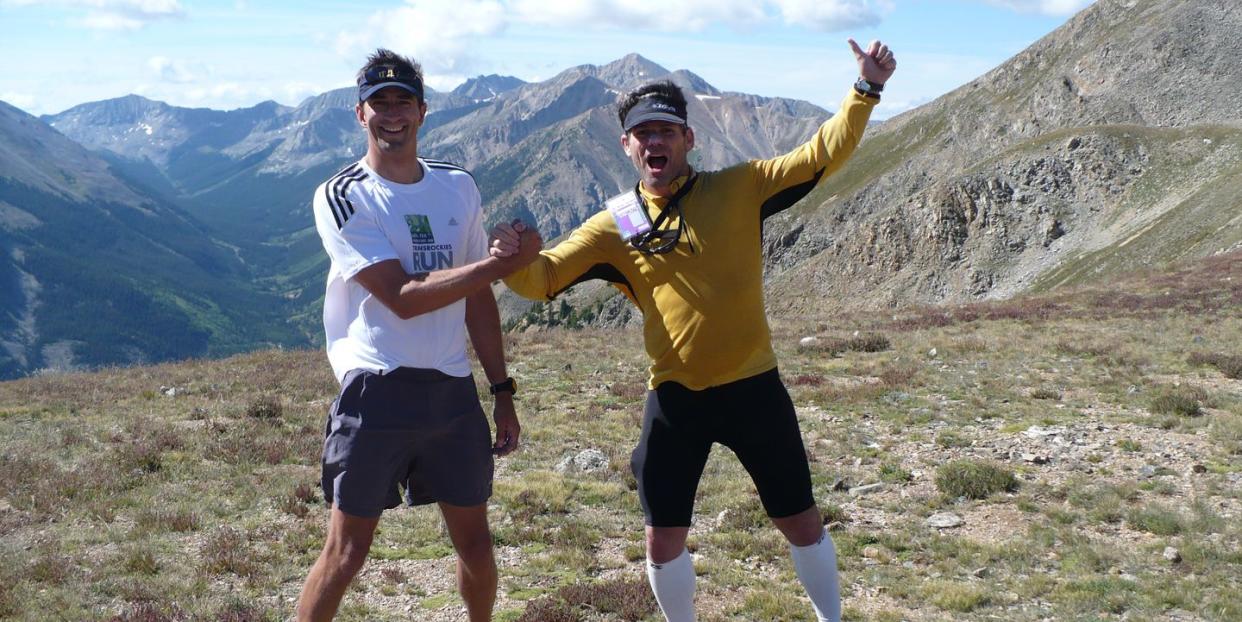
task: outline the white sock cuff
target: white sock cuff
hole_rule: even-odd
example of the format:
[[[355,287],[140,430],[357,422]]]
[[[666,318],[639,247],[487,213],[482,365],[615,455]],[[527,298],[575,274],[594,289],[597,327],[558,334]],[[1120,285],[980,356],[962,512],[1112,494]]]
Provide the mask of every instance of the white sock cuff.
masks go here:
[[[803,546],[794,545],[790,543],[791,550],[795,552],[800,551],[804,551],[809,552],[813,551],[818,547],[820,547],[827,543],[831,546],[832,542],[826,529],[821,531],[819,539],[814,543]]]
[[[692,560],[688,549],[683,549],[680,555],[669,561],[658,564],[654,563],[649,557],[646,561],[648,569],[658,571],[667,569],[672,570],[678,569],[688,564],[692,566]]]

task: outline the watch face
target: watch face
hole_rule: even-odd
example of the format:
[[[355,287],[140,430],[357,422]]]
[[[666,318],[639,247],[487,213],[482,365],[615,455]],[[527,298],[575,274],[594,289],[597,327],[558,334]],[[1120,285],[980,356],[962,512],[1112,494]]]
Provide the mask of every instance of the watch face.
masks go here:
[[[855,85],[856,89],[866,94],[878,96],[882,89],[882,85],[872,83],[863,78],[859,78]]]

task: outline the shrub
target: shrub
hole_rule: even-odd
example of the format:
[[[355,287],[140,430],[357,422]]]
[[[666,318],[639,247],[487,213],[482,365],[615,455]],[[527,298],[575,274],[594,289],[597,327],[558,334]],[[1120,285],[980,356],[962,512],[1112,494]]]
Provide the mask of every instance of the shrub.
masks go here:
[[[909,481],[913,478],[913,474],[909,471],[905,469],[897,462],[890,461],[884,463],[880,466],[879,473],[880,479],[885,482],[892,483],[904,483]]]
[[[303,518],[311,512],[306,502],[302,501],[296,494],[292,494],[281,497],[278,503],[279,508],[284,512],[298,518]]]
[[[950,430],[946,430],[937,434],[935,441],[937,445],[944,448],[965,447],[970,445],[970,441],[955,431]]]
[[[911,364],[888,364],[877,374],[884,386],[892,388],[898,388],[911,386],[919,370],[919,368]]]
[[[951,498],[964,497],[972,499],[984,499],[992,494],[1004,491],[1012,492],[1017,489],[1019,483],[1012,472],[996,464],[989,462],[969,460],[957,460],[944,465],[938,468],[935,480],[937,487],[942,493]]]
[[[770,522],[763,508],[756,497],[748,495],[742,505],[730,508],[723,513],[719,529],[727,531],[749,531],[766,527]]]
[[[1152,399],[1149,407],[1152,413],[1162,415],[1198,416],[1202,414],[1202,410],[1200,402],[1205,396],[1203,391],[1195,388],[1181,386],[1179,387],[1168,387],[1158,391]]]
[[[845,341],[845,350],[870,353],[886,351],[891,348],[891,342],[887,337],[881,334],[867,334],[850,338]]]
[[[1231,355],[1220,353],[1193,353],[1189,355],[1187,360],[1189,364],[1199,366],[1210,366],[1215,367],[1227,377],[1233,379],[1242,379],[1242,355]]]
[[[395,584],[401,584],[406,582],[408,578],[402,570],[398,568],[389,567],[381,570],[380,574],[388,583]]]
[[[185,532],[196,531],[200,525],[200,520],[197,515],[186,509],[147,509],[140,512],[135,519],[138,526],[148,529],[159,529],[176,532]]]
[[[1226,413],[1214,418],[1208,432],[1212,439],[1222,446],[1226,451],[1234,455],[1242,455],[1242,415]]]
[[[250,553],[250,548],[244,535],[238,530],[228,526],[217,530],[209,535],[200,550],[200,559],[204,570],[211,574],[232,573],[241,576],[252,576],[257,570],[257,566]]]
[[[578,611],[585,607],[604,613],[613,613],[626,622],[638,622],[655,613],[657,606],[646,581],[634,579],[628,580],[623,579],[587,584],[575,584],[562,587],[556,593],[531,601],[516,622],[580,622],[586,618]]]
[[[848,351],[871,353],[885,351],[891,348],[891,343],[887,337],[881,334],[872,333],[844,338],[825,338],[806,345],[799,344],[798,351],[816,353],[822,353],[832,356]]]
[[[833,523],[844,523],[851,520],[845,510],[839,506],[832,504],[823,504],[820,508],[824,524],[829,525]]]
[[[163,606],[148,602],[142,602],[134,605],[123,612],[111,618],[108,622],[178,622],[185,619],[185,614],[177,606]]]
[[[125,443],[117,448],[113,460],[122,471],[127,472],[155,473],[163,469],[161,449],[154,443],[146,440],[137,439],[132,442]]]
[[[739,619],[750,620],[798,620],[809,619],[802,616],[809,614],[808,607],[797,600],[790,599],[770,589],[762,589],[754,591],[747,596],[740,611],[735,612]]]
[[[581,622],[583,618],[569,605],[563,601],[551,596],[546,596],[530,601],[521,616],[517,618],[516,622]]]
[[[152,552],[148,550],[138,549],[133,549],[126,554],[123,561],[123,565],[126,571],[132,573],[152,576],[157,574],[160,569],[160,565]]]
[[[1060,400],[1062,397],[1062,393],[1058,390],[1051,388],[1046,388],[1043,387],[1039,388],[1031,389],[1030,396],[1032,399],[1047,400]]]
[[[1127,523],[1134,529],[1160,535],[1174,535],[1183,531],[1183,522],[1181,517],[1176,511],[1158,504],[1153,504],[1143,508],[1132,510],[1127,517]]]
[[[633,579],[631,580],[614,580],[588,585],[572,585],[561,588],[558,592],[568,603],[588,605],[601,612],[614,613],[627,622],[635,622],[643,619],[656,611],[657,606],[647,581]]]
[[[925,584],[922,589],[922,595],[934,605],[943,610],[961,612],[968,612],[987,604],[990,600],[987,590],[969,584],[940,580]]]
[[[221,608],[212,619],[221,622],[274,622],[275,618],[265,611],[257,606],[238,601],[231,601]]]
[[[283,413],[283,406],[275,397],[269,396],[261,396],[250,402],[247,407],[245,413],[247,417],[259,419],[277,419],[281,417]]]
[[[609,393],[613,396],[633,401],[644,399],[648,390],[646,384],[641,382],[613,382],[608,387]]]
[[[52,552],[48,552],[37,558],[29,569],[29,578],[40,583],[58,585],[65,583],[71,575],[75,567],[74,561],[67,556]]]

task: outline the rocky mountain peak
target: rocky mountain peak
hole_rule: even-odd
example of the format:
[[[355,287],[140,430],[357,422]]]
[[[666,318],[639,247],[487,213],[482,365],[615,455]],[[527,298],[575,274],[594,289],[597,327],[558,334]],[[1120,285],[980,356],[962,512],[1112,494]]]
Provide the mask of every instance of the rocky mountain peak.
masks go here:
[[[526,84],[526,82],[515,77],[491,74],[471,78],[454,89],[450,94],[474,101],[490,101],[501,94]]]
[[[622,91],[627,91],[653,80],[667,76],[671,72],[660,65],[636,53],[631,53],[617,60],[595,69],[594,75],[603,82]]]

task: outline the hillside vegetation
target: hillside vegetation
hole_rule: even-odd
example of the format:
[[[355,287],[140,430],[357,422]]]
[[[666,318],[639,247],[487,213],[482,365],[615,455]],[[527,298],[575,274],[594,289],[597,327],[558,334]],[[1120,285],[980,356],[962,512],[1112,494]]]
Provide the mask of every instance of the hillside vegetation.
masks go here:
[[[772,323],[783,374],[799,410],[817,495],[838,547],[847,620],[1239,620],[1242,613],[1242,252],[1212,256],[1174,271],[1132,274],[1099,286],[962,306],[907,308],[889,314],[803,315]],[[0,597],[0,619],[125,622],[285,620],[325,533],[317,463],[325,413],[337,390],[322,352],[272,350],[225,359],[32,377],[0,384]],[[519,410],[525,431],[522,451],[499,461],[491,512],[502,576],[497,620],[550,621],[658,620],[642,571],[641,517],[627,460],[638,431],[646,365],[636,329],[535,332],[506,336],[512,371],[522,382]],[[748,478],[727,451],[716,448],[701,486],[691,538],[699,581],[700,620],[813,620],[779,535],[766,521]],[[433,509],[388,512],[368,564],[347,596],[340,620],[461,620],[448,540]]]

